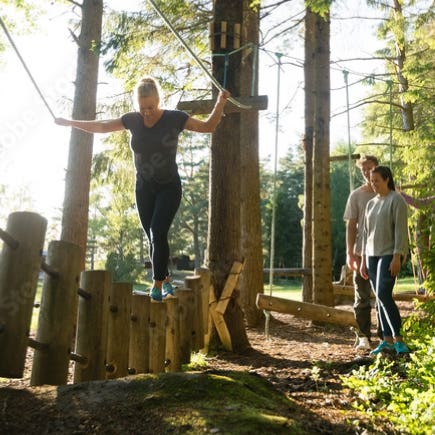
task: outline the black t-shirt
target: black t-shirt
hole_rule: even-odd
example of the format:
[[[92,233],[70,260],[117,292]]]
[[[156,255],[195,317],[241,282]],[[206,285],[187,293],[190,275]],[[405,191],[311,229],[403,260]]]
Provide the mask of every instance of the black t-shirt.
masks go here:
[[[138,112],[132,112],[124,114],[121,119],[124,127],[131,132],[131,148],[134,154],[134,159],[137,175],[141,176],[145,179],[153,179],[160,183],[166,183],[171,181],[178,174],[178,170],[176,162],[176,157],[178,142],[178,138],[189,116],[187,113],[176,110],[164,110],[163,114],[156,124],[150,128],[145,126],[143,116]]]

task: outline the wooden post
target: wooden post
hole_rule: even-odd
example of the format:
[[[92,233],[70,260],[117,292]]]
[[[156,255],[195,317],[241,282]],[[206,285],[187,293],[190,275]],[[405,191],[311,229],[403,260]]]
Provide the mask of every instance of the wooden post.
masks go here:
[[[16,212],[9,215],[6,230],[9,240],[15,240],[14,249],[10,244],[4,243],[0,257],[0,377],[19,378],[23,376],[31,320],[41,262],[41,257],[47,225],[47,220],[38,214],[29,212]]]
[[[131,319],[129,348],[129,371],[135,374],[144,373],[148,373],[149,369],[149,334],[150,306],[151,300],[148,295],[137,293],[133,293],[132,298]]]
[[[150,339],[149,362],[149,369],[150,373],[160,373],[165,372],[166,333],[166,303],[151,301],[150,310],[149,339]]]
[[[102,270],[82,271],[80,287],[91,296],[88,298],[80,297],[79,302],[77,327],[76,338],[76,354],[83,356],[87,359],[87,364],[82,364],[75,361],[74,370],[74,383],[95,380],[102,380],[106,378],[106,369],[105,364],[106,360],[109,305],[110,292],[112,284],[112,279],[109,271]]]
[[[200,276],[201,282],[201,288],[202,294],[201,299],[202,303],[203,325],[204,335],[208,333],[209,307],[209,299],[211,283],[211,275],[209,269],[205,268],[195,268],[195,275]]]
[[[74,337],[78,298],[77,293],[79,282],[82,255],[82,249],[77,245],[64,241],[53,241],[49,244],[46,262],[50,268],[56,271],[56,275],[46,274],[43,286],[36,341],[47,345],[46,350],[35,349],[34,353],[30,385],[63,385],[67,383],[71,349]]]
[[[192,318],[192,350],[197,352],[204,347],[204,338],[203,315],[203,309],[201,281],[201,277],[197,275],[193,276],[189,276],[185,278],[185,286],[193,291],[194,300]]]
[[[270,311],[291,314],[297,317],[301,317],[321,322],[352,326],[357,326],[353,311],[349,311],[337,309],[327,306],[289,300],[281,298],[273,297],[262,294],[258,294],[256,303],[258,308]]]
[[[179,309],[180,315],[179,319],[180,323],[180,352],[181,364],[186,364],[190,363],[190,360],[192,348],[192,316],[193,312],[192,309],[194,301],[193,290],[186,288],[175,288],[175,295],[179,300]]]
[[[176,297],[167,297],[164,302],[166,306],[167,319],[166,334],[166,360],[167,370],[170,372],[177,372],[181,371],[180,346],[180,324],[179,299]]]
[[[225,49],[227,46],[227,22],[223,21],[221,23],[221,30],[220,43],[220,47],[221,49]]]
[[[129,341],[131,313],[132,283],[118,282],[112,284],[111,288],[108,327],[107,358],[106,368],[107,372],[107,379],[113,379],[128,376],[129,358],[128,354],[129,350]]]

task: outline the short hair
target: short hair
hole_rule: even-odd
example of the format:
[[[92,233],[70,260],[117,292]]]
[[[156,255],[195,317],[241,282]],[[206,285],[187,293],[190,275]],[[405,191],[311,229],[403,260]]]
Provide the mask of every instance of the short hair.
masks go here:
[[[356,165],[357,167],[361,168],[363,164],[364,163],[370,161],[374,163],[377,167],[379,165],[379,161],[378,161],[377,157],[376,157],[372,155],[363,155],[357,160]]]
[[[395,185],[392,172],[390,168],[386,166],[378,166],[372,170],[371,173],[377,173],[381,176],[383,180],[387,180],[388,178],[388,184],[387,184],[389,189],[394,191],[395,189]]]
[[[160,101],[160,87],[157,81],[152,77],[143,77],[139,82],[136,87],[136,95],[138,98],[143,97],[148,97],[152,96],[158,98]]]

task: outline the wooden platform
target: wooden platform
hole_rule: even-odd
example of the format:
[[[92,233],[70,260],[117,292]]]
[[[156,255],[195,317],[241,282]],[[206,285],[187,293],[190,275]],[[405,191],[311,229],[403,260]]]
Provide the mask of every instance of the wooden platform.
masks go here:
[[[233,97],[242,104],[251,107],[248,109],[242,109],[228,101],[224,108],[224,113],[232,113],[243,112],[246,110],[265,110],[268,106],[268,96],[254,96],[252,97]],[[206,114],[211,113],[217,100],[194,100],[192,101],[180,101],[177,105],[177,109],[187,112],[191,115]]]

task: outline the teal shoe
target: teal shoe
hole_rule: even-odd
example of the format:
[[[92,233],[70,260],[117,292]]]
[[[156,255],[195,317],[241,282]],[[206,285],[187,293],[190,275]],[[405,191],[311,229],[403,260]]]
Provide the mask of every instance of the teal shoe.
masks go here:
[[[162,301],[162,293],[161,289],[153,287],[150,291],[150,296],[152,300],[160,302]]]
[[[394,347],[398,355],[400,354],[409,353],[410,353],[410,350],[406,344],[398,341],[394,343]]]
[[[169,295],[174,296],[174,291],[173,287],[170,282],[164,282],[163,284],[162,297],[165,298]]]
[[[371,350],[370,355],[376,355],[384,351],[390,351],[390,352],[395,350],[395,345],[384,340],[372,351]]]

